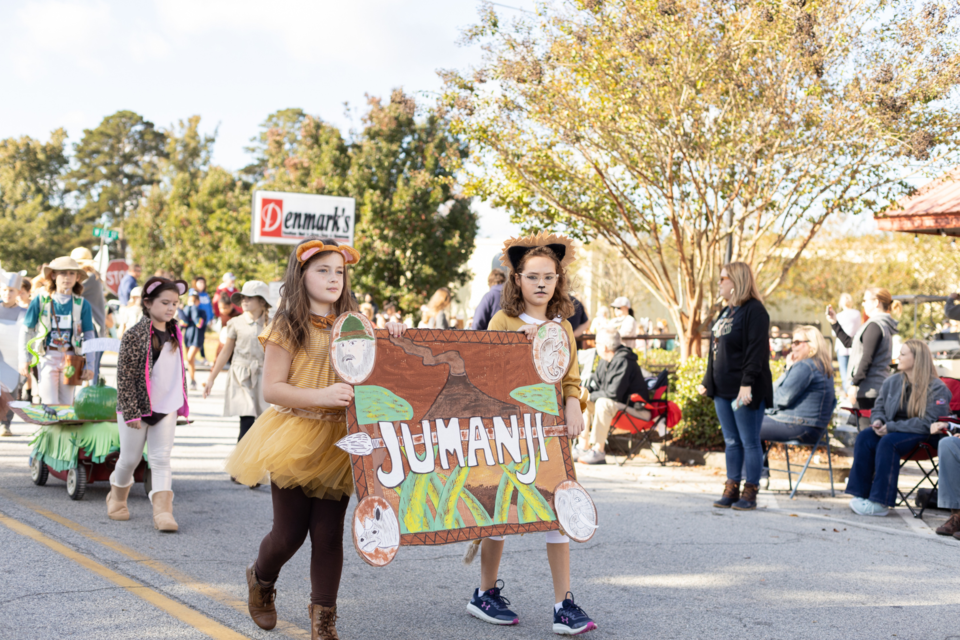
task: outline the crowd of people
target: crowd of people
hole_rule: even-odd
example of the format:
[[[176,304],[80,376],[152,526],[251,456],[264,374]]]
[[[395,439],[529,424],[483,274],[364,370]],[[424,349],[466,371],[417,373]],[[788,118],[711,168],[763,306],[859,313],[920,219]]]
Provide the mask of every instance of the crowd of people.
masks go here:
[[[336,604],[343,560],[343,521],[353,486],[347,455],[333,444],[346,435],[344,409],[353,399],[353,388],[339,379],[330,364],[330,327],[342,312],[357,311],[393,336],[401,336],[413,323],[392,300],[379,307],[371,294],[355,295],[349,287],[349,267],[362,259],[356,250],[327,238],[300,242],[289,258],[279,303],[273,308],[268,284],[250,279],[238,290],[235,275],[227,272],[211,295],[202,276],[188,283],[162,271],[140,284],[142,268],[134,263],[118,288],[119,311],[114,319],[89,250],[80,248],[45,265],[34,279],[21,272],[0,271],[0,324],[15,328],[16,341],[0,340],[0,382],[13,395],[51,404],[71,404],[76,386],[98,377],[99,357],[84,357],[84,341],[113,334],[122,338],[117,368],[119,456],[106,500],[108,518],[129,521],[127,499],[146,444],[150,450],[154,528],[163,532],[177,532],[170,461],[178,418],[189,416],[190,391],[198,391],[197,364],[210,366],[201,394],[208,398],[218,377],[227,370],[223,414],[239,419],[238,445],[226,464],[233,482],[254,487],[270,483],[275,521],[246,572],[250,617],[265,630],[276,625],[276,583],[282,568],[310,535],[312,592],[309,610],[316,637],[336,638]],[[815,325],[774,327],[749,265],[735,261],[722,267],[716,289],[723,306],[710,328],[706,370],[698,391],[712,399],[725,444],[726,481],[714,507],[755,510],[768,447],[775,442],[817,443],[842,407],[858,431],[847,489],[852,511],[865,516],[885,516],[896,503],[900,459],[923,441],[940,449],[940,506],[953,512],[937,533],[960,537],[960,443],[945,420],[954,396],[938,375],[929,347],[922,341],[897,339],[899,305],[885,288],[866,288],[859,311],[848,293],[839,298],[839,312],[828,306],[825,315],[835,337],[834,347]],[[566,271],[575,251],[567,239],[555,235],[551,244],[526,237],[505,254],[505,268],[490,272],[489,289],[469,322],[471,330],[520,331],[532,339],[541,323],[558,320],[573,344],[593,333],[599,365],[582,381],[576,357],[561,384],[572,457],[581,464],[604,464],[611,425],[622,411],[649,420],[650,374],[642,369],[637,352],[651,346],[649,332],[667,329],[636,318],[629,299],[621,296],[589,318],[581,302],[570,294]],[[544,539],[555,592],[554,629],[559,633],[580,633],[597,627],[572,597],[568,538],[551,530]],[[479,587],[472,591],[467,610],[492,624],[517,624],[498,573],[505,539],[483,539]],[[420,309],[418,329],[465,328],[465,320],[452,314],[453,295],[443,286]],[[220,333],[212,363],[205,360],[206,335],[211,329]],[[771,361],[783,359],[783,374],[773,380]],[[10,434],[11,414],[4,414],[3,435]],[[838,365],[841,397],[836,393],[834,355]]]

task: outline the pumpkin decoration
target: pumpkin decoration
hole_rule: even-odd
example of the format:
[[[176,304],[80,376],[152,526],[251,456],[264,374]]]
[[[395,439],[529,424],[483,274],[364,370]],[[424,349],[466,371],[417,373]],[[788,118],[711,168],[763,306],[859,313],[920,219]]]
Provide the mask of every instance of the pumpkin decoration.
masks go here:
[[[78,391],[75,398],[74,409],[77,418],[84,420],[116,421],[117,416],[117,389],[105,385],[105,381],[102,377],[94,384],[83,388]]]

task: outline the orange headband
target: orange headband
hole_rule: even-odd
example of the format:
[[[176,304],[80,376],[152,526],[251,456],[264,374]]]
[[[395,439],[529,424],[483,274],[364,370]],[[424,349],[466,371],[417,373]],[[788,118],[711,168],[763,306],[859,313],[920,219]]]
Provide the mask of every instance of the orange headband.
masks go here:
[[[360,258],[359,251],[348,245],[328,245],[319,240],[313,240],[300,245],[297,249],[297,258],[301,265],[317,253],[329,251],[338,252],[343,256],[345,264],[354,264],[358,262]]]

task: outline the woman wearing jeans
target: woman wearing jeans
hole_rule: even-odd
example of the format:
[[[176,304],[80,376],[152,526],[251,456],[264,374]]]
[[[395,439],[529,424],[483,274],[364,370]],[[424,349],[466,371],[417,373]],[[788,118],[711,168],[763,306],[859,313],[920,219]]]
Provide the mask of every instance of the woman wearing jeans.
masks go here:
[[[747,263],[736,262],[725,265],[720,273],[719,294],[727,304],[712,328],[707,370],[699,390],[713,399],[725,442],[727,479],[723,495],[713,506],[741,510],[755,509],[763,456],[759,435],[765,408],[773,404],[772,376],[769,365],[769,316],[764,306],[751,269]],[[747,476],[741,496],[740,486],[744,469]]]

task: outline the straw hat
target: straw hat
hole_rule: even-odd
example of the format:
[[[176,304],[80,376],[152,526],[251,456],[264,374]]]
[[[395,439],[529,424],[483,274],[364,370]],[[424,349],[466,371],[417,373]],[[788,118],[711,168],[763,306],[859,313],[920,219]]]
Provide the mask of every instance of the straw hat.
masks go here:
[[[43,267],[43,277],[49,280],[53,280],[53,272],[58,271],[65,271],[72,270],[77,272],[77,282],[82,283],[87,279],[87,275],[83,270],[80,264],[72,257],[67,256],[63,256],[57,258]]]
[[[236,305],[240,305],[243,297],[254,297],[258,296],[262,298],[264,303],[269,306],[269,286],[264,282],[255,280],[251,280],[244,283],[241,291],[232,294],[231,299],[232,304]]]

